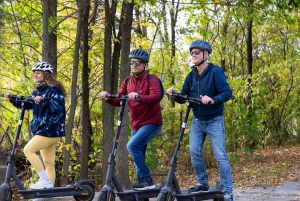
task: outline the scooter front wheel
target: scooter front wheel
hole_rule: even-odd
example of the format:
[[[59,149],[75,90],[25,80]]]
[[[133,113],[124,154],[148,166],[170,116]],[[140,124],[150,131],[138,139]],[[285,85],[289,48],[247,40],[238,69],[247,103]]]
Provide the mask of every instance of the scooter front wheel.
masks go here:
[[[110,194],[108,195],[107,191],[101,191],[98,197],[97,201],[115,201],[115,197],[112,193],[108,193]]]
[[[95,193],[95,190],[93,185],[89,183],[82,183],[81,186],[84,190],[88,192],[88,195],[84,196],[74,196],[74,199],[77,201],[92,201],[94,197]]]

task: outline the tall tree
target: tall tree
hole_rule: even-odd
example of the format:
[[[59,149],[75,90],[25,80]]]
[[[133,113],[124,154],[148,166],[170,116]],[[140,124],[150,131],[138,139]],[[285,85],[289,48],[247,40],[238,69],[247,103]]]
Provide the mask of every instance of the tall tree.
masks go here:
[[[248,77],[247,80],[249,83],[248,87],[249,85],[250,87],[252,73],[253,59],[253,53],[252,36],[253,16],[253,9],[254,0],[250,0],[248,5],[249,9],[249,15],[248,13],[249,18],[246,23],[247,23],[247,41],[246,39],[247,47],[247,73]],[[251,89],[249,86],[248,91],[248,95],[246,99],[246,105],[249,105],[251,100]]]
[[[120,18],[116,22],[116,8],[117,4],[114,0],[111,5],[106,4],[105,9],[106,18],[105,37],[104,81],[103,89],[111,93],[117,93],[119,84],[118,83],[123,81],[125,77],[129,75],[130,72],[128,55],[130,50],[132,17],[134,1],[123,1]],[[126,145],[128,140],[128,115],[124,115],[120,138],[120,143],[118,146],[117,159],[118,163],[117,164],[116,173],[122,186],[126,188],[130,187],[128,163],[128,153],[126,149]],[[113,142],[114,135],[112,135],[114,126],[113,124],[114,120],[114,108],[103,102],[103,114],[104,136],[104,142]],[[104,143],[103,172],[105,174],[106,172],[108,155],[112,148],[112,143]],[[120,67],[120,55],[122,55],[121,68]],[[125,114],[128,114],[128,108],[126,108]],[[111,46],[111,41],[113,41],[113,49]],[[115,26],[119,23],[119,27]],[[104,174],[103,178],[105,178]]]
[[[163,28],[164,32],[163,33],[165,37],[164,36],[164,41],[162,41],[164,49],[166,49],[168,52],[170,62],[167,62],[163,60],[163,64],[166,64],[167,68],[166,70],[172,86],[176,85],[175,84],[176,75],[176,71],[174,67],[176,64],[176,31],[175,33],[179,9],[179,5],[180,5],[179,1],[175,2],[176,1],[172,0],[171,4],[169,8],[169,17],[166,12],[167,1],[162,1],[163,7]],[[172,126],[170,126],[169,137],[173,137],[175,133],[175,128],[174,124],[176,120],[177,119],[171,119],[171,122],[168,123]],[[175,107],[175,102],[172,98],[171,100],[170,98],[172,107]],[[170,23],[167,23],[167,19],[170,19]],[[169,34],[169,29],[170,31],[170,37]],[[170,49],[170,54],[169,52]],[[179,118],[182,119],[184,118]]]
[[[70,153],[71,139],[74,121],[75,117],[75,113],[77,105],[77,90],[78,70],[79,60],[80,46],[81,34],[82,26],[83,12],[83,8],[84,6],[82,1],[78,0],[77,3],[78,8],[77,21],[77,26],[75,42],[74,56],[73,63],[72,77],[71,92],[71,102],[66,129],[65,146],[63,164],[63,174],[61,183],[64,184],[68,184],[68,179],[70,160]]]
[[[56,30],[54,28],[56,27],[51,27],[49,20],[54,19],[57,17],[57,0],[43,0],[43,32],[42,51],[42,60],[45,61],[49,62],[54,68],[54,74],[58,73],[57,72],[57,37],[55,33]]]
[[[89,64],[89,20],[90,0],[82,0],[83,4],[82,29],[81,34],[82,32],[82,64],[83,62],[82,69],[82,86],[81,109],[81,137],[82,141],[81,146],[81,162],[80,175],[80,179],[88,179],[88,169],[89,155],[91,144],[91,137],[93,132],[92,129],[90,114],[89,99],[90,92],[89,81],[89,75],[90,71]]]
[[[254,0],[250,0],[248,4],[249,11],[248,15],[249,17],[246,22],[247,26],[247,38],[246,42],[247,46],[246,50],[247,52],[247,84],[248,82],[247,86],[246,91],[247,89],[247,95],[245,99],[246,105],[246,106],[250,106],[248,105],[251,104],[252,92],[251,84],[252,80],[253,70],[253,46],[252,41],[253,33],[252,35],[253,29],[252,31],[253,25],[253,17],[252,17],[254,12],[253,10],[254,8],[253,3],[254,5]],[[248,108],[248,115],[247,121],[251,127],[252,129],[253,122],[253,118],[251,117],[253,114],[252,109],[254,108],[250,107],[246,107]],[[249,145],[252,150],[256,145],[257,141],[254,136],[253,138],[251,135]]]
[[[124,1],[122,9],[121,17],[121,21],[119,29],[121,30],[122,34],[122,39],[121,44],[122,48],[121,53],[122,57],[121,59],[120,78],[120,84],[130,73],[130,67],[129,60],[128,56],[130,52],[130,47],[131,35],[133,16],[134,1],[128,2]],[[123,187],[126,189],[130,188],[131,186],[129,178],[128,157],[128,153],[126,147],[128,140],[129,121],[128,110],[127,106],[124,113],[122,128],[121,129],[119,149],[122,151],[117,152],[117,162],[118,160],[116,171],[119,180]]]
[[[117,91],[112,91],[113,87],[112,78],[112,71],[111,67],[112,61],[112,43],[114,22],[116,11],[118,1],[114,0],[111,1],[111,5],[109,0],[105,0],[105,20],[104,43],[104,54],[103,85],[103,89],[108,92],[113,93]],[[102,115],[103,129],[103,163],[102,168],[103,166],[103,183],[105,183],[106,174],[108,162],[108,158],[109,154],[112,150],[112,144],[114,137],[113,132],[114,134],[114,114],[115,108],[104,101],[102,103],[102,111],[103,117]]]

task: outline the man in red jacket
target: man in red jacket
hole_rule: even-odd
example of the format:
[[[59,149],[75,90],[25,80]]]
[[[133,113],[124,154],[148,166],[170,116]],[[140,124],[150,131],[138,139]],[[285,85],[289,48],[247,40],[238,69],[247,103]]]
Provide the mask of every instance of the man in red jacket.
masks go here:
[[[161,97],[161,88],[159,78],[155,75],[151,75],[148,82],[148,72],[145,70],[148,64],[149,56],[145,50],[141,49],[137,49],[130,52],[129,56],[131,68],[133,75],[125,78],[118,93],[122,95],[128,95],[129,100],[128,103],[132,131],[131,132],[131,139],[128,141],[127,148],[136,166],[136,171],[138,182],[138,184],[133,185],[133,189],[138,190],[154,189],[155,185],[150,174],[150,171],[145,162],[147,145],[154,138],[158,135],[161,130],[162,124],[162,118],[160,105]],[[116,98],[109,99],[104,99],[108,93],[109,92],[103,91],[98,95],[108,103],[114,106],[120,107],[120,100]]]

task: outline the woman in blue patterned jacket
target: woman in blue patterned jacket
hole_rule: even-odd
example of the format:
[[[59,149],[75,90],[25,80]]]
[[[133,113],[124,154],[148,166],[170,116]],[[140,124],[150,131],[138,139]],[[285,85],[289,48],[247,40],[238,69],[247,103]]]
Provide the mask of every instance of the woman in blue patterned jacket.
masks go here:
[[[65,134],[65,121],[66,117],[65,102],[66,91],[61,83],[54,78],[53,73],[53,68],[48,62],[37,62],[32,68],[34,79],[36,83],[36,88],[32,93],[30,97],[34,98],[35,104],[27,103],[25,105],[26,109],[33,109],[33,118],[30,124],[31,132],[33,136],[31,140],[26,145],[23,152],[39,175],[39,180],[30,187],[33,189],[53,188],[55,181],[55,160],[56,142],[60,140]],[[12,104],[18,108],[21,108],[21,102],[16,98],[10,98],[10,92],[5,93],[5,97],[9,99]],[[42,162],[36,153],[36,152],[40,151],[44,164]]]

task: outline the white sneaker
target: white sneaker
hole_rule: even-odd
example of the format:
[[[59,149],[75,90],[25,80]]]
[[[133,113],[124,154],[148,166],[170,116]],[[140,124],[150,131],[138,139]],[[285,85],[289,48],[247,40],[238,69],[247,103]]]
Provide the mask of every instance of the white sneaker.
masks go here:
[[[39,180],[29,188],[34,189],[39,189],[52,188],[54,187],[52,183],[49,181],[39,179]]]
[[[32,200],[30,201],[55,201],[54,198],[37,198]]]
[[[35,199],[30,200],[32,201],[55,201],[55,199],[53,198],[37,198]]]

